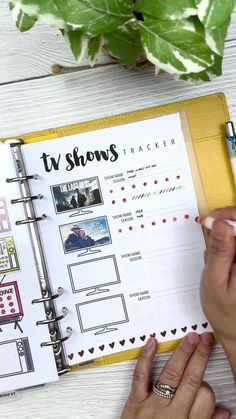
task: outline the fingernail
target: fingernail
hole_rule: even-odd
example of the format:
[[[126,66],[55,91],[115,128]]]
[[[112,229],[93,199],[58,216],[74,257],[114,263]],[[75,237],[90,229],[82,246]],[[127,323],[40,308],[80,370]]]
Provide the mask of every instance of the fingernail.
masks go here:
[[[199,341],[199,337],[197,333],[192,332],[190,333],[186,336],[186,338],[188,343],[192,345],[197,344]]]
[[[214,341],[211,334],[209,333],[204,333],[201,335],[201,339],[204,344],[208,345],[213,344]]]
[[[153,353],[154,350],[156,350],[156,339],[154,337],[150,337],[147,342],[144,348],[146,353],[149,354]]]

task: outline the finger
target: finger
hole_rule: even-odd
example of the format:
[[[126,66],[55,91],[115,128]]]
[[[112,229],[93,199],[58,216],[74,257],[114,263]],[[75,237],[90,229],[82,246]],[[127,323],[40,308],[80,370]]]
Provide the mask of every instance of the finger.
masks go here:
[[[204,262],[206,265],[207,262],[208,252],[209,251],[205,250],[204,255]]]
[[[215,209],[211,214],[214,218],[219,219],[223,219],[223,220],[227,219],[232,220],[236,220],[236,206],[232,206],[230,207],[223,208],[217,209]]]
[[[155,338],[151,337],[148,341],[143,350],[141,355],[138,360],[134,372],[133,377],[132,388],[129,399],[133,402],[136,403],[146,400],[150,393],[150,389],[151,374],[153,361],[157,348],[157,342]]]
[[[160,375],[159,380],[162,384],[167,384],[173,387],[173,388],[177,388],[180,382],[185,369],[188,362],[199,342],[199,337],[197,333],[191,333],[185,337],[181,342],[169,360],[164,367]],[[170,404],[171,400],[163,398],[153,393],[149,396],[160,406],[165,406]]]
[[[198,392],[195,399],[189,415],[189,419],[211,419],[214,412],[215,404],[215,397],[214,393],[212,389],[207,383],[203,383]]]
[[[229,410],[222,408],[216,407],[213,415],[211,418],[212,419],[230,419],[231,417],[231,412]]]
[[[208,249],[208,254],[206,266],[204,272],[204,280],[207,279],[211,283],[218,285],[223,284],[227,285],[235,253],[235,241],[232,229],[226,222],[222,221],[216,220],[213,225],[210,239]]]
[[[185,370],[179,386],[173,399],[173,405],[175,404],[176,407],[181,407],[183,413],[188,414],[192,406],[196,396],[202,384],[203,377],[205,372],[206,368],[212,349],[214,341],[210,333],[205,333],[200,336],[199,342],[196,348],[189,361]]]

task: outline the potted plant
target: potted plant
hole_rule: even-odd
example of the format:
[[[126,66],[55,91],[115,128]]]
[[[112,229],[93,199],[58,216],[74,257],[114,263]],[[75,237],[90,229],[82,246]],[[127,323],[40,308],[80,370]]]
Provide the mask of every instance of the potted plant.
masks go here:
[[[214,77],[222,75],[222,59],[224,51],[224,43],[236,0],[93,0],[10,0],[9,5],[18,28],[23,32],[32,28],[37,21],[58,28],[69,44],[76,59],[79,63],[85,52],[93,67],[102,48],[121,64],[128,68],[134,67],[146,62],[154,65],[157,71],[165,71],[183,80],[209,81]]]

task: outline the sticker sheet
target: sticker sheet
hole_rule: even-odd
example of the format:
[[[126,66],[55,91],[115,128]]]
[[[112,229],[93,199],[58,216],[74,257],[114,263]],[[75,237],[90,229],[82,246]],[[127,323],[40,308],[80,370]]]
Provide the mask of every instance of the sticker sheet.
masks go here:
[[[194,221],[199,212],[180,114],[173,114],[72,136],[25,146],[24,153],[28,171],[36,170],[40,175],[40,191],[32,181],[33,193],[43,193],[44,198],[36,203],[38,214],[45,213],[49,217],[39,225],[53,289],[64,287],[63,306],[68,308],[68,313],[61,322],[61,330],[64,335],[68,326],[72,327],[72,337],[64,344],[70,364],[87,361],[94,358],[142,346],[151,334],[155,334],[160,342],[182,337],[193,329],[200,333],[210,328],[201,309],[198,295],[200,277],[203,266],[204,239],[201,227]],[[57,308],[60,314],[62,303],[58,301]]]
[[[40,346],[41,342],[50,340],[47,327],[36,327],[36,321],[46,318],[42,304],[33,305],[31,300],[41,297],[39,282],[35,268],[33,254],[26,225],[16,226],[16,222],[25,218],[22,203],[12,204],[11,200],[18,198],[20,193],[17,183],[7,183],[6,179],[16,176],[10,149],[7,145],[0,143],[0,188],[1,192],[0,203],[0,393],[6,392],[52,381],[58,379],[53,353],[51,348],[45,350]]]

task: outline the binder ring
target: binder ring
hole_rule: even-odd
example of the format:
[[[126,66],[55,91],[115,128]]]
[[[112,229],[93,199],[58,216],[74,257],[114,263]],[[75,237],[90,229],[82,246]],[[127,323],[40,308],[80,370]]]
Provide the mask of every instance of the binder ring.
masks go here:
[[[58,316],[51,319],[47,319],[38,321],[36,323],[37,326],[42,325],[46,325],[52,323],[54,323],[63,319],[67,315],[68,311],[68,310],[65,306],[64,308],[63,306],[62,311],[63,314]]]
[[[58,293],[57,293],[53,295],[32,300],[32,304],[42,303],[50,301],[55,299],[59,297],[63,294],[64,291],[62,287],[59,287],[58,289]]]
[[[46,214],[42,214],[42,216],[41,217],[29,218],[17,221],[16,222],[15,224],[17,225],[28,224],[36,222],[41,221],[47,218]]]
[[[11,200],[11,203],[14,204],[20,203],[24,203],[34,200],[38,199],[42,199],[43,197],[43,195],[39,194],[34,196],[25,197],[14,199]]]
[[[71,327],[67,327],[66,332],[67,332],[67,336],[65,336],[61,338],[54,341],[52,340],[53,341],[42,342],[40,346],[42,347],[53,346],[59,345],[70,338],[72,333],[72,329]]]
[[[35,179],[35,180],[39,178],[39,175],[35,174],[33,175],[29,175],[20,177],[8,178],[6,180],[7,183],[20,182],[31,179]]]

